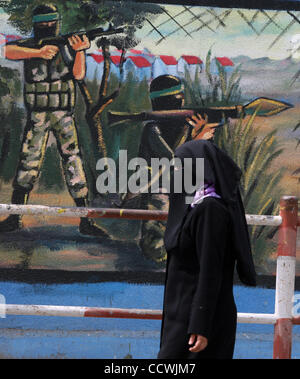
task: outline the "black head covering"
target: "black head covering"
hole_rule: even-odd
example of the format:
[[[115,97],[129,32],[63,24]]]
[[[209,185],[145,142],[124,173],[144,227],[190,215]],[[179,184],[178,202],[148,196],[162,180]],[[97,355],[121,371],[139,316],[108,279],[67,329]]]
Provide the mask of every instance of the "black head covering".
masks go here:
[[[177,98],[176,95],[184,93],[183,86],[181,79],[172,75],[161,75],[152,80],[150,87],[150,96],[156,94],[155,98],[152,98],[151,102],[152,104],[152,109],[156,111],[162,110],[175,109],[180,109],[183,104],[183,99]],[[170,94],[166,95],[169,90]],[[163,92],[166,91],[166,93]]]
[[[241,197],[239,187],[239,183],[242,173],[240,169],[230,157],[222,150],[216,146],[213,142],[205,140],[196,140],[187,142],[179,147],[175,152],[175,156],[182,160],[185,158],[193,158],[193,174],[195,175],[195,158],[204,158],[204,181],[208,183],[213,183],[217,192],[225,202],[231,217],[232,229],[232,241],[231,245],[237,261],[237,269],[241,282],[247,285],[256,286],[256,275],[251,251],[251,247],[243,203]],[[189,204],[185,203],[187,194],[183,191],[182,193],[175,193],[172,189],[173,176],[171,176],[171,187],[168,220],[164,239],[166,250],[169,251],[177,246],[181,227],[189,209]]]
[[[42,22],[34,22],[33,26],[34,38],[38,41],[45,38],[54,37],[59,35],[59,26],[60,28],[59,20],[56,20],[54,24],[52,26],[48,26],[42,25]],[[37,6],[33,11],[33,17],[38,16],[43,16],[43,15],[47,16],[56,15],[58,12],[58,8],[53,4],[44,4]]]

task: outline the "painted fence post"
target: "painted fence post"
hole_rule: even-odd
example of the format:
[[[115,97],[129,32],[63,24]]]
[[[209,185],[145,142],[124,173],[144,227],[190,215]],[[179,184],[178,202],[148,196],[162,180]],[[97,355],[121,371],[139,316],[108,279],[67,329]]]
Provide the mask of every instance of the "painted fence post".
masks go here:
[[[283,196],[280,201],[280,214],[282,218],[282,223],[279,229],[278,240],[277,261],[276,284],[275,309],[275,314],[276,320],[274,332],[273,359],[291,359],[292,337],[292,326],[293,328],[292,317],[293,300],[295,285],[296,248],[298,212],[298,199],[293,196]]]

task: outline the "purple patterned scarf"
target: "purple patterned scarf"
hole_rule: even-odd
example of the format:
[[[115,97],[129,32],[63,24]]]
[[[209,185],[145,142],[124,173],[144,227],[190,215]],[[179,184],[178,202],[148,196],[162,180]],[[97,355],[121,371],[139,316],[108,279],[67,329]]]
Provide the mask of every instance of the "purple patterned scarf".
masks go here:
[[[209,197],[209,196],[217,198],[222,198],[216,193],[215,189],[214,184],[210,184],[206,183],[197,191],[196,192],[193,201],[190,206],[193,208],[198,204],[202,202],[204,198]]]

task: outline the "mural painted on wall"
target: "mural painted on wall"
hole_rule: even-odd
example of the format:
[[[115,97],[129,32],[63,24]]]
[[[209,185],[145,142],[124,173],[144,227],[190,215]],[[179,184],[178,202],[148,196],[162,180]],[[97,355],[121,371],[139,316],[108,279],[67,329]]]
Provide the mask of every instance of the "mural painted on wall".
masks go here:
[[[299,138],[300,124],[300,13],[295,11],[258,10],[144,3],[104,1],[29,1],[12,0],[1,8],[0,109],[1,118],[0,151],[0,203],[5,204],[34,204],[38,205],[168,210],[166,193],[134,193],[123,187],[119,180],[121,173],[131,176],[133,172],[128,162],[135,157],[142,157],[149,163],[150,157],[172,158],[175,147],[189,139],[213,139],[216,144],[227,151],[243,170],[242,193],[247,213],[277,215],[279,211],[278,201],[283,194],[300,196]],[[77,271],[103,271],[164,272],[166,256],[163,245],[164,221],[68,218],[60,216],[0,216],[0,268]],[[277,236],[276,228],[261,226],[249,226],[255,260],[259,273],[274,274]],[[151,111],[178,110],[182,108],[195,110],[192,115],[158,118]],[[112,177],[116,178],[117,186],[115,193],[104,193]],[[110,162],[116,162],[115,169],[111,169]]]

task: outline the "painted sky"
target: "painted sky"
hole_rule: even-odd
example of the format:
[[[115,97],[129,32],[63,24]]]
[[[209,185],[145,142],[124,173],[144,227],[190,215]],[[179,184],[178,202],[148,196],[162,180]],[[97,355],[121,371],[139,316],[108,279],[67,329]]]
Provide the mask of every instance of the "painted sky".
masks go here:
[[[199,7],[164,6],[169,16],[165,13],[156,17],[151,16],[150,20],[153,25],[158,26],[159,32],[164,36],[171,35],[160,42],[161,36],[158,32],[154,31],[152,26],[146,22],[143,28],[138,31],[137,36],[141,41],[136,48],[141,49],[146,47],[154,54],[169,54],[179,58],[182,54],[195,55],[205,59],[208,50],[213,46],[213,55],[235,57],[241,55],[245,55],[253,58],[268,57],[272,59],[284,59],[290,55],[292,46],[291,41],[300,31],[300,24],[285,11],[266,11],[262,13],[255,10],[241,10],[235,9]],[[0,21],[2,25],[1,33],[16,33],[7,20],[7,16],[0,9]],[[283,33],[274,46],[269,48],[274,41],[282,33]],[[292,12],[296,17],[300,18],[300,12]],[[174,17],[175,21],[170,20],[169,15]],[[178,24],[184,27],[184,31],[179,28]],[[208,27],[202,26],[208,23]]]
[[[230,9],[199,7],[189,7],[189,11],[184,11],[183,6],[166,6],[166,10],[179,23],[184,26],[185,31],[179,30],[158,44],[157,43],[162,37],[155,31],[150,32],[153,28],[148,24],[139,32],[139,36],[142,41],[138,47],[147,47],[155,54],[171,54],[178,57],[183,54],[191,54],[204,57],[211,46],[215,55],[234,57],[240,55],[246,55],[252,58],[267,57],[274,59],[284,59],[290,55],[291,41],[293,36],[300,33],[300,24],[284,11],[277,12],[268,10],[264,13],[259,13],[255,10],[241,10],[234,9],[229,13]],[[162,14],[151,22],[156,26],[160,25],[159,30],[164,36],[179,28],[175,21],[164,22],[171,18],[166,14]],[[286,28],[287,30],[273,47],[269,48],[278,35]],[[292,12],[299,18],[300,12]],[[209,27],[202,27],[206,22]],[[201,21],[196,19],[200,15]],[[247,22],[252,23],[252,28]],[[219,22],[223,19],[223,24]],[[188,32],[192,37],[188,36]]]

